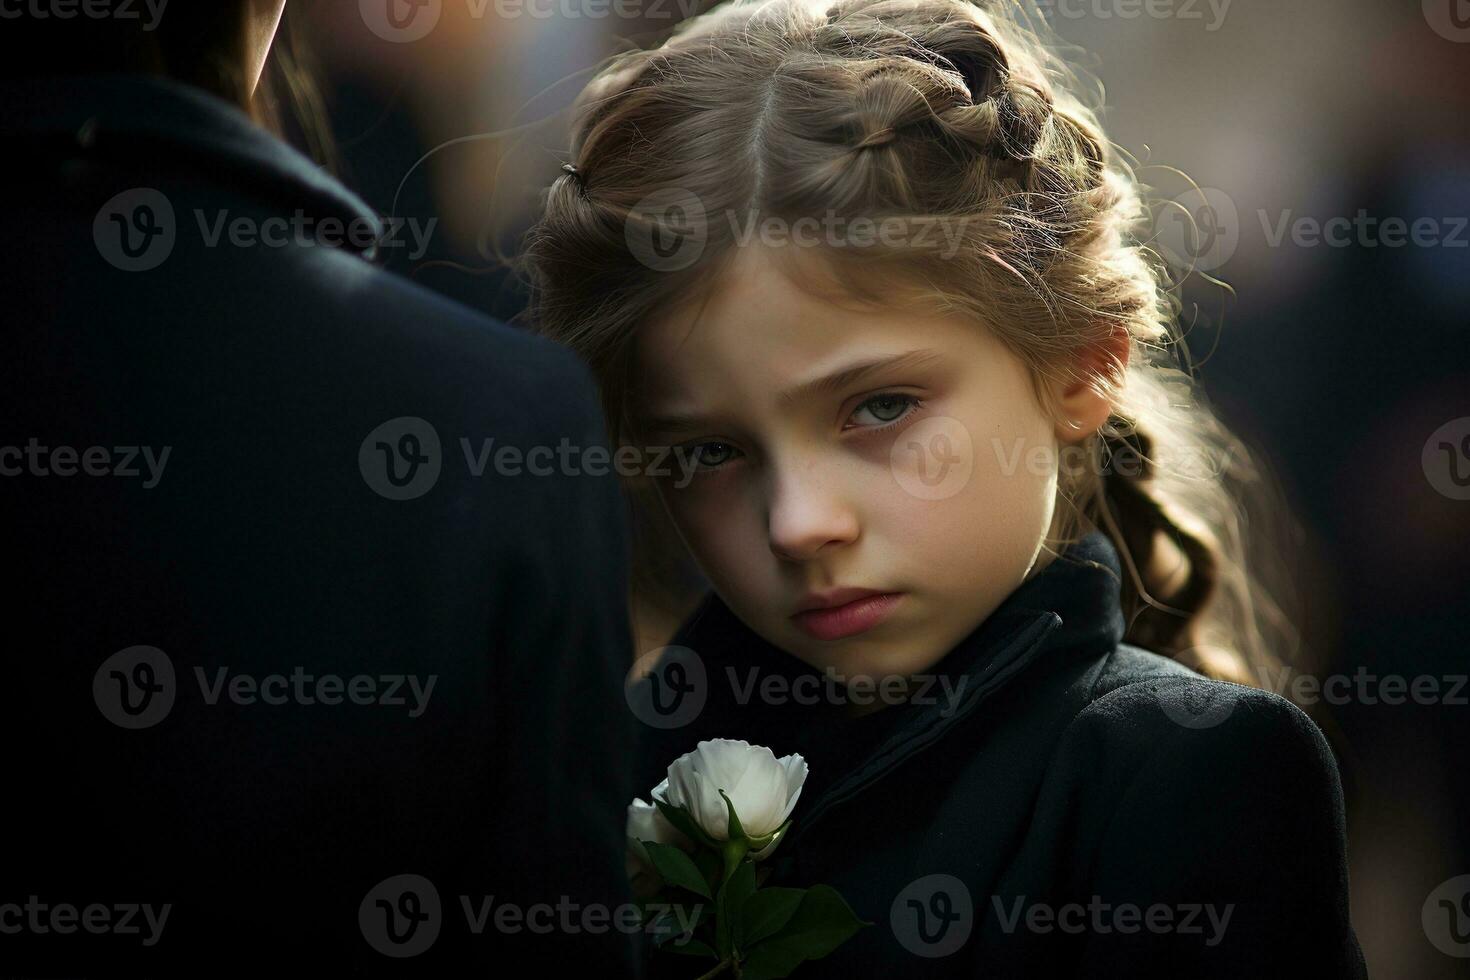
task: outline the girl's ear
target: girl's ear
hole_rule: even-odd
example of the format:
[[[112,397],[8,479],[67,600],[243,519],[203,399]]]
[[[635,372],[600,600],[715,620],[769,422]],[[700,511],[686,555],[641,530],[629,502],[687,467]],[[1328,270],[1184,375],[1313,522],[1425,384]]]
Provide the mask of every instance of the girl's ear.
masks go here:
[[[1130,353],[1129,334],[1125,328],[1117,327],[1105,340],[1085,348],[1078,358],[1075,371],[1068,379],[1057,382],[1053,391],[1056,410],[1055,433],[1060,444],[1067,445],[1081,441],[1099,430],[1113,413],[1115,390],[1122,384]]]

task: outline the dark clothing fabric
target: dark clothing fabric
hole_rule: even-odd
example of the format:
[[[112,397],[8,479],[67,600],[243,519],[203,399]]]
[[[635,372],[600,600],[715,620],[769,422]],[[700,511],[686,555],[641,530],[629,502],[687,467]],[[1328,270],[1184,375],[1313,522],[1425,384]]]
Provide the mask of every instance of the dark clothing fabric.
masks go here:
[[[591,375],[568,351],[449,303],[367,262],[379,220],[351,193],[219,98],[170,82],[122,76],[12,82],[0,93],[0,129],[10,173],[4,231],[4,382],[0,386],[1,550],[13,574],[1,602],[12,681],[0,728],[7,750],[0,891],[0,975],[296,973],[311,976],[413,971],[498,973],[531,962],[631,975],[637,928],[608,930],[609,910],[627,902],[623,828],[633,730],[621,687],[630,656],[623,501],[611,471],[498,469],[483,450],[606,446]],[[152,936],[140,905],[168,917]],[[605,925],[582,928],[585,908]]]
[[[802,977],[1171,978],[1353,978],[1367,975],[1349,916],[1343,804],[1336,764],[1323,735],[1302,711],[1274,693],[1206,679],[1173,661],[1123,643],[1119,557],[1107,537],[1093,532],[1027,582],[933,668],[934,686],[855,722],[859,729],[887,716],[846,755],[839,748],[855,727],[839,706],[744,695],[751,671],[788,680],[820,674],[747,628],[712,594],[671,641],[704,666],[703,705],[687,726],[641,729],[637,784],[644,792],[664,777],[668,764],[705,738],[737,738],[808,758],[812,777],[795,806],[792,829],[773,855],[771,885],[832,885],[870,925],[827,958],[802,965]],[[652,976],[685,976],[688,958],[663,954],[651,960]]]

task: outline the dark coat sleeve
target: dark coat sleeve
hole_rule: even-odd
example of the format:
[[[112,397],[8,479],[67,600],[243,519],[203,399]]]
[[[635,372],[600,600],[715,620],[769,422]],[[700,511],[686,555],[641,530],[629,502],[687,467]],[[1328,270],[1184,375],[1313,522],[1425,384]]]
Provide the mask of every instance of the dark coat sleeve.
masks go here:
[[[504,898],[525,906],[571,902],[595,912],[599,919],[542,935],[529,928],[504,934],[492,966],[549,962],[609,975],[634,976],[637,929],[616,925],[618,915],[631,915],[632,901],[624,866],[626,806],[634,794],[630,767],[635,731],[622,689],[632,656],[626,590],[627,545],[621,496],[614,474],[567,475],[539,484],[545,515],[537,534],[517,537],[523,552],[506,572],[506,621],[497,651],[493,651],[496,755],[502,767],[496,787],[502,801],[495,860]],[[568,362],[560,384],[555,385],[557,419],[548,430],[579,433],[581,446],[606,445],[601,416],[591,394],[595,389],[580,364]]]
[[[1343,798],[1336,764],[1323,734],[1301,710],[1276,694],[1221,682],[1175,677],[1131,683],[1099,698],[1074,721],[1068,737],[1097,776],[1087,783],[1108,800],[1092,809],[1098,820],[1089,902],[1099,906],[1083,947],[1080,977],[1306,977],[1359,978],[1367,975],[1349,917]]]

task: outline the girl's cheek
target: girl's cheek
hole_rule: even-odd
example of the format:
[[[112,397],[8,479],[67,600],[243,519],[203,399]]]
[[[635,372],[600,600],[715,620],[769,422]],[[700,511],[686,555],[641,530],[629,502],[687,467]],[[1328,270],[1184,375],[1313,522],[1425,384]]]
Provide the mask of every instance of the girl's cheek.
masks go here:
[[[700,483],[701,477],[695,477],[695,484],[666,496],[670,513],[684,540],[696,560],[710,577],[728,579],[744,565],[748,564],[765,542],[757,535],[744,501],[719,492],[716,488]]]

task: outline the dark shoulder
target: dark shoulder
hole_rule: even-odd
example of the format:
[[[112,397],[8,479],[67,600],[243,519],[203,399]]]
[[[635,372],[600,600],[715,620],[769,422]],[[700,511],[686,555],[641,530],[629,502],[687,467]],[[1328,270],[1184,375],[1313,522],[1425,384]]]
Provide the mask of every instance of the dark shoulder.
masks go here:
[[[1104,664],[1087,702],[1068,727],[1069,734],[1107,752],[1110,764],[1126,768],[1186,769],[1243,775],[1259,771],[1267,760],[1276,772],[1311,773],[1335,785],[1337,778],[1336,764],[1322,731],[1299,707],[1275,692],[1206,677],[1166,657],[1122,643]]]
[[[340,339],[395,357],[394,366],[409,375],[420,373],[470,404],[490,400],[503,401],[512,393],[534,391],[539,399],[534,405],[521,404],[516,414],[524,426],[555,429],[557,421],[584,420],[595,404],[596,385],[589,367],[572,351],[526,327],[505,323],[351,254],[317,249],[330,268],[306,270],[302,290],[319,293],[328,306],[339,305],[340,314],[352,324],[352,332],[339,334]]]

